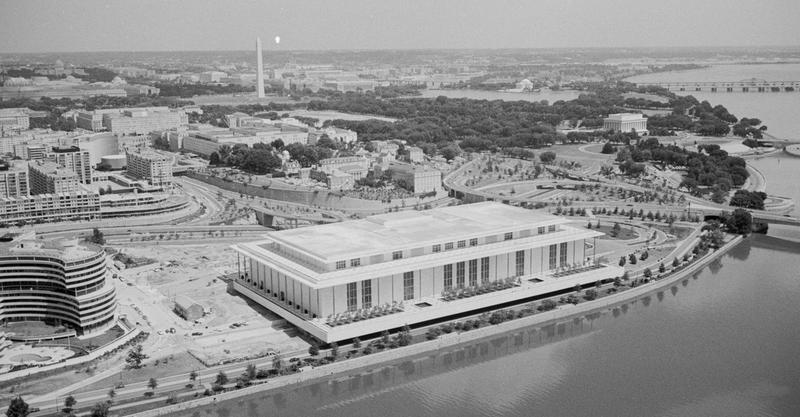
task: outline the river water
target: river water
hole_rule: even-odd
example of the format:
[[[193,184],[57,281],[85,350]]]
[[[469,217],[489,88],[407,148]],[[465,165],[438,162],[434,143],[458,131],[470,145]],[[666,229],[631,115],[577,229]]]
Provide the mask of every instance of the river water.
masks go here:
[[[423,416],[765,416],[800,416],[800,275],[800,228],[772,227],[769,236],[754,235],[697,274],[662,291],[606,311],[543,327],[534,327],[471,344],[400,361],[381,368],[222,403],[178,414],[182,416]],[[800,104],[791,99],[785,112],[775,106],[791,93],[748,94],[740,99],[733,93],[709,94],[708,100],[725,105],[735,114],[758,117],[790,133],[800,122],[795,115],[800,114]],[[800,199],[797,177],[800,160],[783,155],[752,162],[766,174],[768,192]],[[747,101],[754,111],[741,113]],[[744,72],[738,79],[751,77]]]

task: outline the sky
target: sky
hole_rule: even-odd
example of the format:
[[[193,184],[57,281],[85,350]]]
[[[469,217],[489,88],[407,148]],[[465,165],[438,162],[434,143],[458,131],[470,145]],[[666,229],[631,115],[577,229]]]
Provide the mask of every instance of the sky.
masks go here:
[[[244,50],[253,48],[256,35],[262,38],[265,50],[391,49],[538,48],[591,47],[793,46],[800,45],[800,26],[795,22],[800,14],[800,0],[395,0],[8,0],[2,0],[0,11],[0,52],[166,51],[175,50]],[[281,36],[280,46],[275,44],[274,36]]]

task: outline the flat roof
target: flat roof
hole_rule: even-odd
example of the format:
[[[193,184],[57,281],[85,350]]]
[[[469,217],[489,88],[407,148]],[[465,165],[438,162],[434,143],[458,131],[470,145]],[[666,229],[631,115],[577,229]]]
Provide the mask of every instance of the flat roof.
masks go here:
[[[422,211],[413,210],[372,216],[362,219],[268,233],[271,239],[280,244],[327,261],[355,258],[407,248],[424,246],[429,243],[443,243],[483,236],[542,225],[567,223],[564,218],[494,202],[484,202],[472,204],[446,207]]]

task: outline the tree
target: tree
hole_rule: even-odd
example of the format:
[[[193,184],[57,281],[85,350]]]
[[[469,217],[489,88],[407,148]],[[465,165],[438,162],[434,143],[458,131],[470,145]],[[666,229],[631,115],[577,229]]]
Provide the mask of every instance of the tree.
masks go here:
[[[544,164],[549,164],[555,161],[556,157],[555,153],[551,151],[546,151],[542,153],[541,153],[539,157],[541,162]]]
[[[623,256],[621,256],[619,262],[619,266],[622,267],[626,264],[626,258]]]
[[[664,273],[666,270],[666,268],[663,262],[659,264],[659,273]]]
[[[220,165],[222,161],[218,152],[212,152],[209,157],[209,164],[215,166]]]
[[[312,342],[308,350],[309,355],[314,356],[318,355],[319,353],[319,348],[316,342]]]
[[[150,378],[147,385],[150,389],[154,391],[157,388],[158,384],[157,380],[154,378]]]
[[[135,369],[141,368],[143,361],[148,358],[148,355],[144,354],[142,345],[136,345],[129,353],[126,359],[126,361],[129,367]]]
[[[273,358],[272,365],[273,369],[278,372],[280,372],[283,365],[282,359],[278,356],[276,356]]]
[[[352,342],[353,346],[353,348],[357,349],[361,347],[361,341],[358,337],[354,338]]]
[[[197,381],[198,376],[197,372],[193,370],[193,371],[190,372],[189,377],[190,382],[192,382],[193,383],[196,379]]]
[[[331,348],[331,355],[334,359],[335,358],[338,356],[338,345],[335,341],[330,344]]]
[[[222,386],[228,383],[229,379],[227,375],[222,371],[220,371],[216,376],[215,380],[215,384],[218,385]]]
[[[116,395],[116,391],[113,388],[108,391],[107,395],[109,398],[109,402],[111,403]]]
[[[24,417],[30,414],[29,406],[20,396],[16,396],[18,397],[12,399],[8,408],[6,412],[6,417]]]
[[[615,148],[611,143],[610,141],[607,141],[602,148],[601,153],[606,154],[612,154],[615,152]]]
[[[738,208],[733,211],[733,213],[725,218],[725,225],[728,231],[732,233],[747,235],[752,231],[752,215],[744,209]]]
[[[461,154],[461,150],[459,146],[455,144],[451,144],[440,149],[440,151],[443,157],[447,160],[451,160],[460,155]]]
[[[87,239],[89,242],[94,243],[100,245],[104,245],[106,242],[104,235],[98,228],[94,228],[92,234],[92,236]]]
[[[629,262],[631,265],[635,265],[637,262],[637,258],[635,254],[629,254]]]
[[[645,268],[644,272],[643,273],[644,277],[649,279],[652,275],[652,270],[651,272],[650,268]]]
[[[64,400],[64,411],[67,412],[71,412],[74,406],[77,402],[73,396],[69,394]]]
[[[676,256],[673,260],[672,265],[674,269],[680,265],[680,261]]]
[[[256,378],[257,372],[256,366],[253,364],[249,364],[246,368],[244,375],[248,380],[252,380]]]
[[[109,409],[110,407],[108,403],[98,402],[92,409],[89,416],[92,417],[107,417],[109,414]]]

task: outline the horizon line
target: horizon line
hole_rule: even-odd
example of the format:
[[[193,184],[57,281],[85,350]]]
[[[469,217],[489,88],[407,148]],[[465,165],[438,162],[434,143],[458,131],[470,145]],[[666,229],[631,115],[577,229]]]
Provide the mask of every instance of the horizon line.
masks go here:
[[[746,45],[686,46],[573,46],[551,47],[513,47],[491,48],[486,47],[466,48],[459,47],[401,48],[344,48],[322,49],[267,49],[268,52],[285,52],[289,53],[302,52],[320,53],[325,52],[361,52],[366,51],[370,52],[385,51],[511,51],[534,50],[545,50],[549,51],[573,49],[578,50],[595,50],[656,49],[664,50],[669,49],[741,49],[764,48],[782,48],[787,49],[796,48],[800,51],[800,44],[784,45],[775,44],[771,45]],[[8,55],[17,54],[22,55],[45,54],[122,53],[157,53],[180,52],[242,52],[251,51],[251,49],[184,49],[182,50],[107,50],[85,51],[60,51],[12,52],[0,51],[0,55]]]

